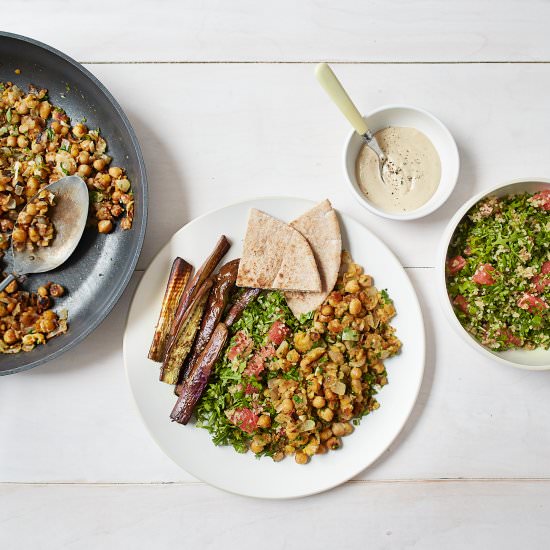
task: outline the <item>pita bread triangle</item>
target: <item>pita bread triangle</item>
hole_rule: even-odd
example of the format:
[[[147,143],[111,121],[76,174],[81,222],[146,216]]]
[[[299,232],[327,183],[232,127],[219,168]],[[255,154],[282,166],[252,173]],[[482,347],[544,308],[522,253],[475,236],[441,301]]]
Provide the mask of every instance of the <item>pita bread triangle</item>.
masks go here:
[[[321,281],[312,249],[302,234],[291,226],[256,209],[251,208],[237,278],[237,285],[243,287],[284,290],[293,290],[307,292],[321,292]]]

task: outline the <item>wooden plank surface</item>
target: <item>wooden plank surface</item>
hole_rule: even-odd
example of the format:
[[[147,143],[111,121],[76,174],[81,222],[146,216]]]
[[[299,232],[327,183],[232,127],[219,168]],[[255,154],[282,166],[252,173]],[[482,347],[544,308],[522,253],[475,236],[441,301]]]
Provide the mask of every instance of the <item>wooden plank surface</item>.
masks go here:
[[[162,0],[155,2],[128,0],[96,0],[92,10],[89,4],[74,2],[69,6],[64,0],[28,0],[16,2],[3,26],[5,30],[31,36],[54,46],[81,61],[269,61],[352,61],[356,62],[473,61],[550,60],[550,44],[547,37],[550,3],[538,0],[470,0],[439,2],[435,0],[410,1],[360,0],[321,0],[259,2],[252,0],[234,0],[230,2],[185,0]]]
[[[550,482],[518,481],[469,482],[376,482],[348,484],[318,497],[288,501],[261,501],[229,495],[200,484],[91,486],[87,485],[0,485],[0,509],[4,510],[0,524],[0,543],[6,549],[52,547],[65,549],[130,548],[137,550],[185,548],[216,549],[222,548],[257,549],[306,548],[447,549],[484,549],[515,550],[519,548],[546,549],[550,533],[549,512]]]

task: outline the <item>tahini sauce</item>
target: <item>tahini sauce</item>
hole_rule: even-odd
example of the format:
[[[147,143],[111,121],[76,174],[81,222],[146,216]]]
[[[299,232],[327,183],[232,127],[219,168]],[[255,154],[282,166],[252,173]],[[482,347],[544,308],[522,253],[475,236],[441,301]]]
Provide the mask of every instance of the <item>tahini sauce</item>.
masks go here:
[[[434,146],[425,134],[413,128],[399,127],[389,127],[378,131],[375,135],[382,150],[388,157],[383,169],[384,181],[380,177],[378,157],[367,145],[363,145],[356,160],[356,173],[359,186],[367,199],[380,209],[393,213],[413,211],[426,203],[435,192],[440,182],[441,174],[441,165],[439,156]]]

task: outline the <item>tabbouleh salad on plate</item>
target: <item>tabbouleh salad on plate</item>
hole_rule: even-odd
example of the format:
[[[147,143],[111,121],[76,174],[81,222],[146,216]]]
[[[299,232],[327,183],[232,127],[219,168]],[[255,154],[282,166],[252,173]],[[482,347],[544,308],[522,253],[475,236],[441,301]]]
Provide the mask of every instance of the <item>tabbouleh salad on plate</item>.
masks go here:
[[[535,194],[526,193],[499,198],[490,196],[476,204],[459,224],[451,241],[446,268],[448,292],[458,318],[466,330],[485,346],[498,351],[513,348],[533,349],[539,347],[546,349],[550,348],[550,325],[548,311],[550,300],[550,188]]]
[[[305,464],[311,456],[339,448],[342,436],[350,434],[360,418],[380,407],[375,397],[378,390],[388,383],[384,360],[398,353],[401,345],[388,321],[395,315],[394,307],[386,292],[375,289],[372,279],[356,264],[348,262],[333,291],[316,311],[296,319],[288,307],[282,292],[266,291],[246,307],[241,318],[231,328],[229,343],[215,366],[207,388],[195,410],[199,426],[208,429],[216,445],[230,444],[239,452],[250,450],[258,456],[266,455],[277,461],[294,454],[296,463]]]

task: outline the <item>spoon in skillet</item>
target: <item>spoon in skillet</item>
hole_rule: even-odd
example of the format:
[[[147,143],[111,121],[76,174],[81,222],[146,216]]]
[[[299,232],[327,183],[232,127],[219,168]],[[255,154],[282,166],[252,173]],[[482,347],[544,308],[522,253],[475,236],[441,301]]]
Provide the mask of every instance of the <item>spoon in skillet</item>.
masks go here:
[[[316,66],[315,73],[318,81],[325,90],[332,100],[348,120],[357,133],[362,137],[366,145],[372,149],[378,157],[380,174],[381,179],[385,183],[383,171],[384,166],[387,161],[387,157],[380,147],[375,136],[369,129],[364,119],[336,76],[330,67],[327,63],[321,63]]]
[[[46,272],[55,269],[66,261],[74,251],[80,241],[87,222],[89,205],[89,198],[88,189],[84,181],[79,176],[66,176],[45,187],[40,192],[47,190],[55,195],[56,205],[50,210],[50,218],[55,228],[56,234],[49,247],[38,247],[34,250],[16,250],[13,245],[13,239],[11,247],[13,256],[13,273],[7,276],[0,284],[0,291],[4,290],[12,281],[23,275]]]

